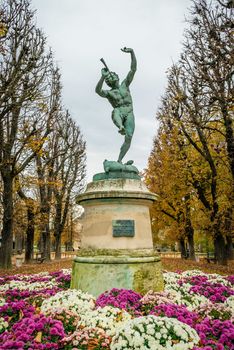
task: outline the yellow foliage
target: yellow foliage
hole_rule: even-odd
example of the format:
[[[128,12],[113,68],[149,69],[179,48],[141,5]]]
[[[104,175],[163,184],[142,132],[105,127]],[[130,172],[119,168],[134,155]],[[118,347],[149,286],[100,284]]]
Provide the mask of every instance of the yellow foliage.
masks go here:
[[[26,147],[39,155],[40,157],[43,156],[43,155],[45,151],[43,149],[43,144],[45,143],[46,139],[47,138],[37,138],[39,137],[35,135],[31,135],[33,136],[29,137]]]
[[[0,38],[5,36],[7,34],[8,30],[8,29],[5,23],[1,22],[0,25]]]
[[[148,166],[145,172],[145,180],[148,187],[151,191],[158,194],[158,200],[153,207],[151,212],[154,240],[159,242],[163,238],[164,242],[174,242],[181,237],[185,237],[186,225],[186,216],[190,219],[194,229],[199,232],[204,232],[205,229],[211,232],[210,211],[206,208],[199,198],[198,193],[194,185],[195,182],[199,183],[208,201],[212,204],[211,181],[211,172],[209,164],[195,148],[188,141],[180,131],[180,124],[173,122],[173,127],[170,129],[163,125],[154,141],[153,149],[148,161]],[[223,134],[215,130],[222,131],[219,123],[211,121],[205,135],[207,137],[209,150],[214,161],[217,171],[217,201],[221,215],[220,219],[224,225],[226,213],[230,207],[230,202],[232,186],[231,187],[232,180],[230,170],[228,166],[226,145]],[[202,150],[202,146],[197,136],[195,131],[189,131],[196,143]]]

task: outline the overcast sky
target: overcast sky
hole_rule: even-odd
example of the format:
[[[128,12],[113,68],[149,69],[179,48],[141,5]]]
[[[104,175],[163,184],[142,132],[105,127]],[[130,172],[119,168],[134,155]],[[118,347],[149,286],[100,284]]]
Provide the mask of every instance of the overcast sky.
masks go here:
[[[87,143],[87,180],[91,181],[94,174],[103,171],[103,159],[117,160],[123,137],[119,134],[111,119],[111,113],[112,109],[108,101],[95,93],[95,86],[100,77],[101,63],[99,58],[103,57],[111,70],[119,74],[120,80],[124,79],[130,67],[130,55],[119,50],[122,46],[131,47],[135,50],[138,63],[138,69],[131,86],[131,90],[133,101],[136,127],[131,147],[123,161],[132,159],[140,171],[146,167],[148,158],[152,147],[152,141],[157,129],[155,115],[166,84],[166,71],[178,58],[181,52],[183,31],[185,27],[185,16],[191,4],[191,0],[32,0],[32,5],[37,11],[37,18],[38,26],[42,28],[54,53],[54,58],[61,70],[63,87],[63,102],[65,106],[79,125]]]

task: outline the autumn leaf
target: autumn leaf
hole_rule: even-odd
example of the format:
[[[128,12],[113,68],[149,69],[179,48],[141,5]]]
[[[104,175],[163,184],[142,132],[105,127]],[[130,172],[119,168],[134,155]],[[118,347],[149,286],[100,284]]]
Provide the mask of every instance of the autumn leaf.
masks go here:
[[[39,343],[41,343],[42,339],[42,332],[40,332],[42,331],[38,332],[34,340]]]

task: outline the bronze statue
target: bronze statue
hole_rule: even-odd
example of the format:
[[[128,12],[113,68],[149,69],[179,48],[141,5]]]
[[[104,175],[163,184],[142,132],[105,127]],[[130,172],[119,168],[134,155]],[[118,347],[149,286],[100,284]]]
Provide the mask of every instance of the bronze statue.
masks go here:
[[[112,119],[114,123],[118,128],[120,134],[124,135],[124,142],[120,149],[120,153],[118,158],[118,162],[122,164],[122,160],[126,154],[130,147],[132,138],[134,132],[135,124],[133,111],[132,98],[130,93],[129,86],[133,79],[134,75],[136,71],[137,63],[135,55],[133,49],[124,47],[126,48],[121,49],[123,52],[131,54],[131,67],[129,72],[126,77],[120,85],[119,81],[119,77],[115,72],[111,72],[108,68],[103,59],[101,59],[105,67],[101,71],[102,75],[96,87],[96,93],[102,97],[106,97],[114,109],[112,113]],[[111,89],[109,90],[104,90],[103,86],[104,80]]]

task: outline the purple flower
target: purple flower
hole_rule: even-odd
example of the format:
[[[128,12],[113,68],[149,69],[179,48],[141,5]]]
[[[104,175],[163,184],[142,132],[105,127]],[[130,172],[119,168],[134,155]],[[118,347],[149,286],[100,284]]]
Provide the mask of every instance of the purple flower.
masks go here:
[[[16,300],[18,301],[11,301],[6,303],[2,306],[0,306],[0,314],[10,325],[13,324],[18,321],[20,317],[29,317],[33,314],[35,313],[35,309],[33,306],[22,300],[20,301]]]
[[[225,286],[220,283],[212,283],[209,281],[207,276],[199,275],[197,276],[192,276],[180,279],[177,283],[182,287],[184,283],[188,283],[191,284],[190,292],[194,292],[193,293],[202,295],[209,299],[211,302],[215,303],[220,302],[224,302],[229,296],[234,295],[234,291],[231,287]],[[228,277],[232,280],[232,275]]]
[[[213,320],[207,317],[199,323],[197,323],[194,327],[200,337],[202,345],[207,346],[206,350],[210,346],[212,350],[215,349],[225,349],[234,350],[234,326],[232,322],[228,320],[224,321],[217,320],[217,319]]]
[[[141,295],[131,290],[113,288],[109,291],[107,291],[102,294],[97,298],[96,302],[96,306],[105,307],[103,306],[111,305],[111,306],[126,310],[127,311],[136,315],[140,313],[140,309],[141,305],[140,300],[142,297]]]
[[[234,275],[229,275],[231,276],[227,276],[227,278],[226,278],[228,282],[232,284],[233,286],[234,284]]]
[[[6,331],[0,335],[0,341],[3,345],[2,344],[1,350],[10,349],[26,349],[30,343],[31,348],[40,350],[47,349],[59,349],[57,344],[65,335],[62,323],[60,321],[52,319],[51,317],[46,317],[41,314],[39,315],[32,315],[29,317],[24,317],[19,321],[15,323],[10,331]],[[36,343],[35,338],[40,330],[42,337],[41,343]]]
[[[213,284],[209,282],[203,282],[203,283],[191,286],[190,292],[197,294],[203,295],[208,298],[211,302],[215,303],[220,302],[224,302],[229,296],[234,295],[234,290],[229,287],[223,285],[219,283],[215,283]]]
[[[176,318],[180,321],[187,324],[192,327],[195,325],[199,317],[195,312],[192,312],[188,310],[186,306],[173,304],[161,304],[154,307],[150,314],[157,316],[165,316],[169,317]]]
[[[24,290],[22,291],[18,289],[14,289],[10,290],[7,290],[5,296],[6,297],[8,301],[14,301],[32,297],[32,296],[36,296],[39,292],[36,290]],[[46,294],[50,296],[54,295],[58,292],[62,290],[61,288],[55,287],[52,289],[46,289],[40,290],[40,294]]]

